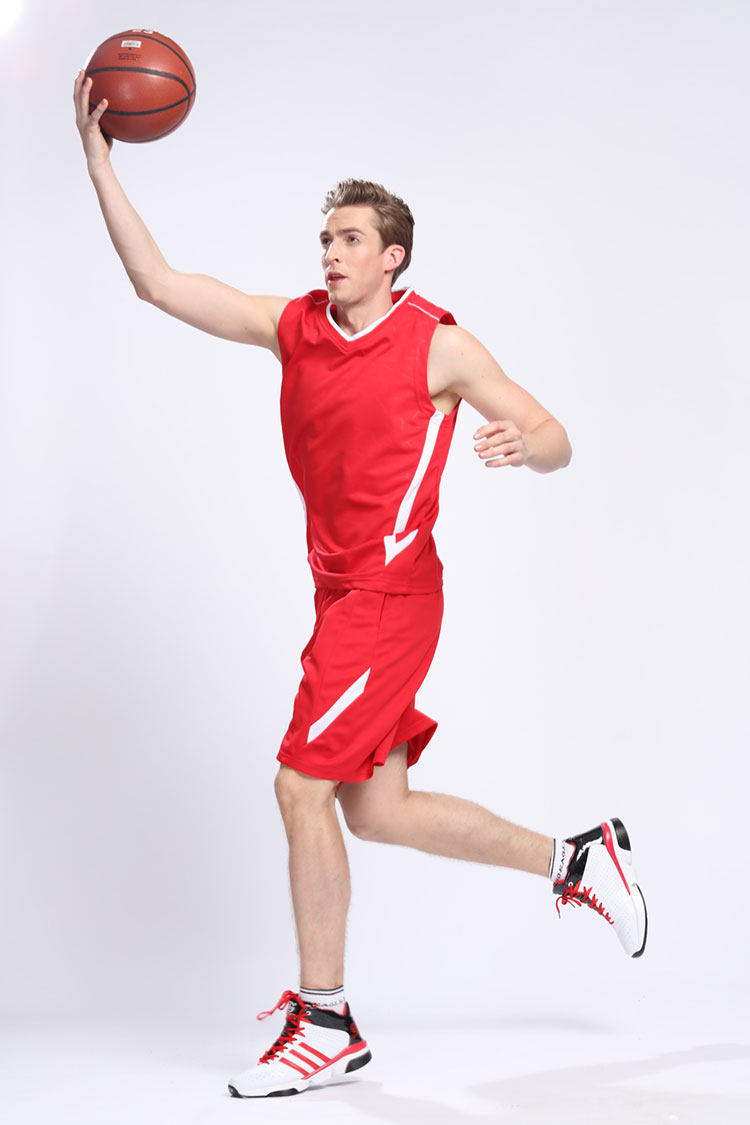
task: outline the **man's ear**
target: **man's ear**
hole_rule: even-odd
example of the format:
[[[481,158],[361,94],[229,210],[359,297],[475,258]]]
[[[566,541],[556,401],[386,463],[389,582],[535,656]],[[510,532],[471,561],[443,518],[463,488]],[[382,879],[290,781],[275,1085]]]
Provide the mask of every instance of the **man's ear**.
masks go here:
[[[393,272],[403,262],[406,252],[404,247],[395,244],[386,248],[385,252],[385,260],[386,272]]]

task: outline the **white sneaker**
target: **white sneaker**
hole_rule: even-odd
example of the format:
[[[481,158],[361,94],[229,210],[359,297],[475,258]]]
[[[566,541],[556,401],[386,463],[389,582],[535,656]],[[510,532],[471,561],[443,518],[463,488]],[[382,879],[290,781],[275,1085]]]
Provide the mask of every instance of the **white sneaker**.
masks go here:
[[[562,879],[553,884],[553,894],[560,896],[557,905],[558,914],[563,904],[586,905],[595,910],[613,927],[626,953],[632,957],[641,957],[645,947],[648,927],[645,900],[636,880],[628,834],[622,822],[616,817],[585,833],[570,837],[566,841],[575,848]]]
[[[286,990],[271,1011],[258,1014],[258,1019],[264,1019],[287,1005],[285,1025],[280,1036],[256,1064],[229,1082],[229,1092],[236,1097],[284,1096],[299,1093],[312,1084],[323,1084],[336,1076],[352,1072],[364,1066],[372,1057],[366,1042],[360,1036],[347,1004],[344,1014],[303,1004],[296,993]]]

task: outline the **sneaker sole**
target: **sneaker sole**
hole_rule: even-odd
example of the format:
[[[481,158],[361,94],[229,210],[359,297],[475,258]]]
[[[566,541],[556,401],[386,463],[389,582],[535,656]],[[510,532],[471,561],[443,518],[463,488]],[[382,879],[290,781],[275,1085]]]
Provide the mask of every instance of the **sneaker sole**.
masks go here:
[[[252,1093],[242,1093],[229,1083],[228,1087],[231,1096],[240,1098],[289,1096],[301,1093],[313,1084],[324,1084],[337,1076],[351,1073],[365,1066],[372,1058],[371,1052],[365,1043],[363,1050],[356,1054],[349,1054],[333,1062],[307,1078],[292,1081],[291,1086],[281,1089],[258,1090]]]
[[[638,933],[643,932],[643,938],[639,949],[630,955],[633,959],[642,956],[646,943],[648,931],[648,919],[645,899],[639,886],[635,881],[635,871],[632,865],[631,859],[627,859],[622,853],[627,852],[632,859],[632,849],[627,831],[622,821],[615,817],[604,823],[601,827],[609,826],[611,834],[610,841],[606,846],[617,866],[623,881],[630,891],[638,922]],[[629,866],[633,877],[632,882],[626,877],[625,871]]]

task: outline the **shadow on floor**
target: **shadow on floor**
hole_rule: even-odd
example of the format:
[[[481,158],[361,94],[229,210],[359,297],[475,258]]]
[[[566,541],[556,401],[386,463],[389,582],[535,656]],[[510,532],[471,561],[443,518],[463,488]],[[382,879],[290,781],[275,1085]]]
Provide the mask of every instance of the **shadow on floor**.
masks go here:
[[[607,1063],[544,1071],[466,1087],[474,1102],[471,1111],[423,1098],[414,1098],[384,1093],[382,1084],[366,1081],[334,1083],[305,1095],[316,1094],[349,1104],[359,1114],[384,1122],[447,1125],[462,1121],[497,1120],[517,1125],[678,1125],[747,1125],[750,1120],[750,1047],[737,1044],[717,1044],[623,1062]],[[726,1062],[746,1064],[747,1095],[728,1095],[679,1093],[628,1085],[631,1081],[663,1074],[674,1068]],[[476,1099],[489,1103],[482,1111]]]

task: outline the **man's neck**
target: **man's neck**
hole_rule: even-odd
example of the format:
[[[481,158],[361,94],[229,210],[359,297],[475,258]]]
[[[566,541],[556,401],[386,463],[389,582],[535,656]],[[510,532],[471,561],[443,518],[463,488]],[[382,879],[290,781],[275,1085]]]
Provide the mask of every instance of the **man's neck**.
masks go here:
[[[393,308],[393,297],[390,289],[365,300],[356,303],[343,306],[336,304],[333,314],[337,324],[346,335],[353,336],[363,331],[386,315]]]

